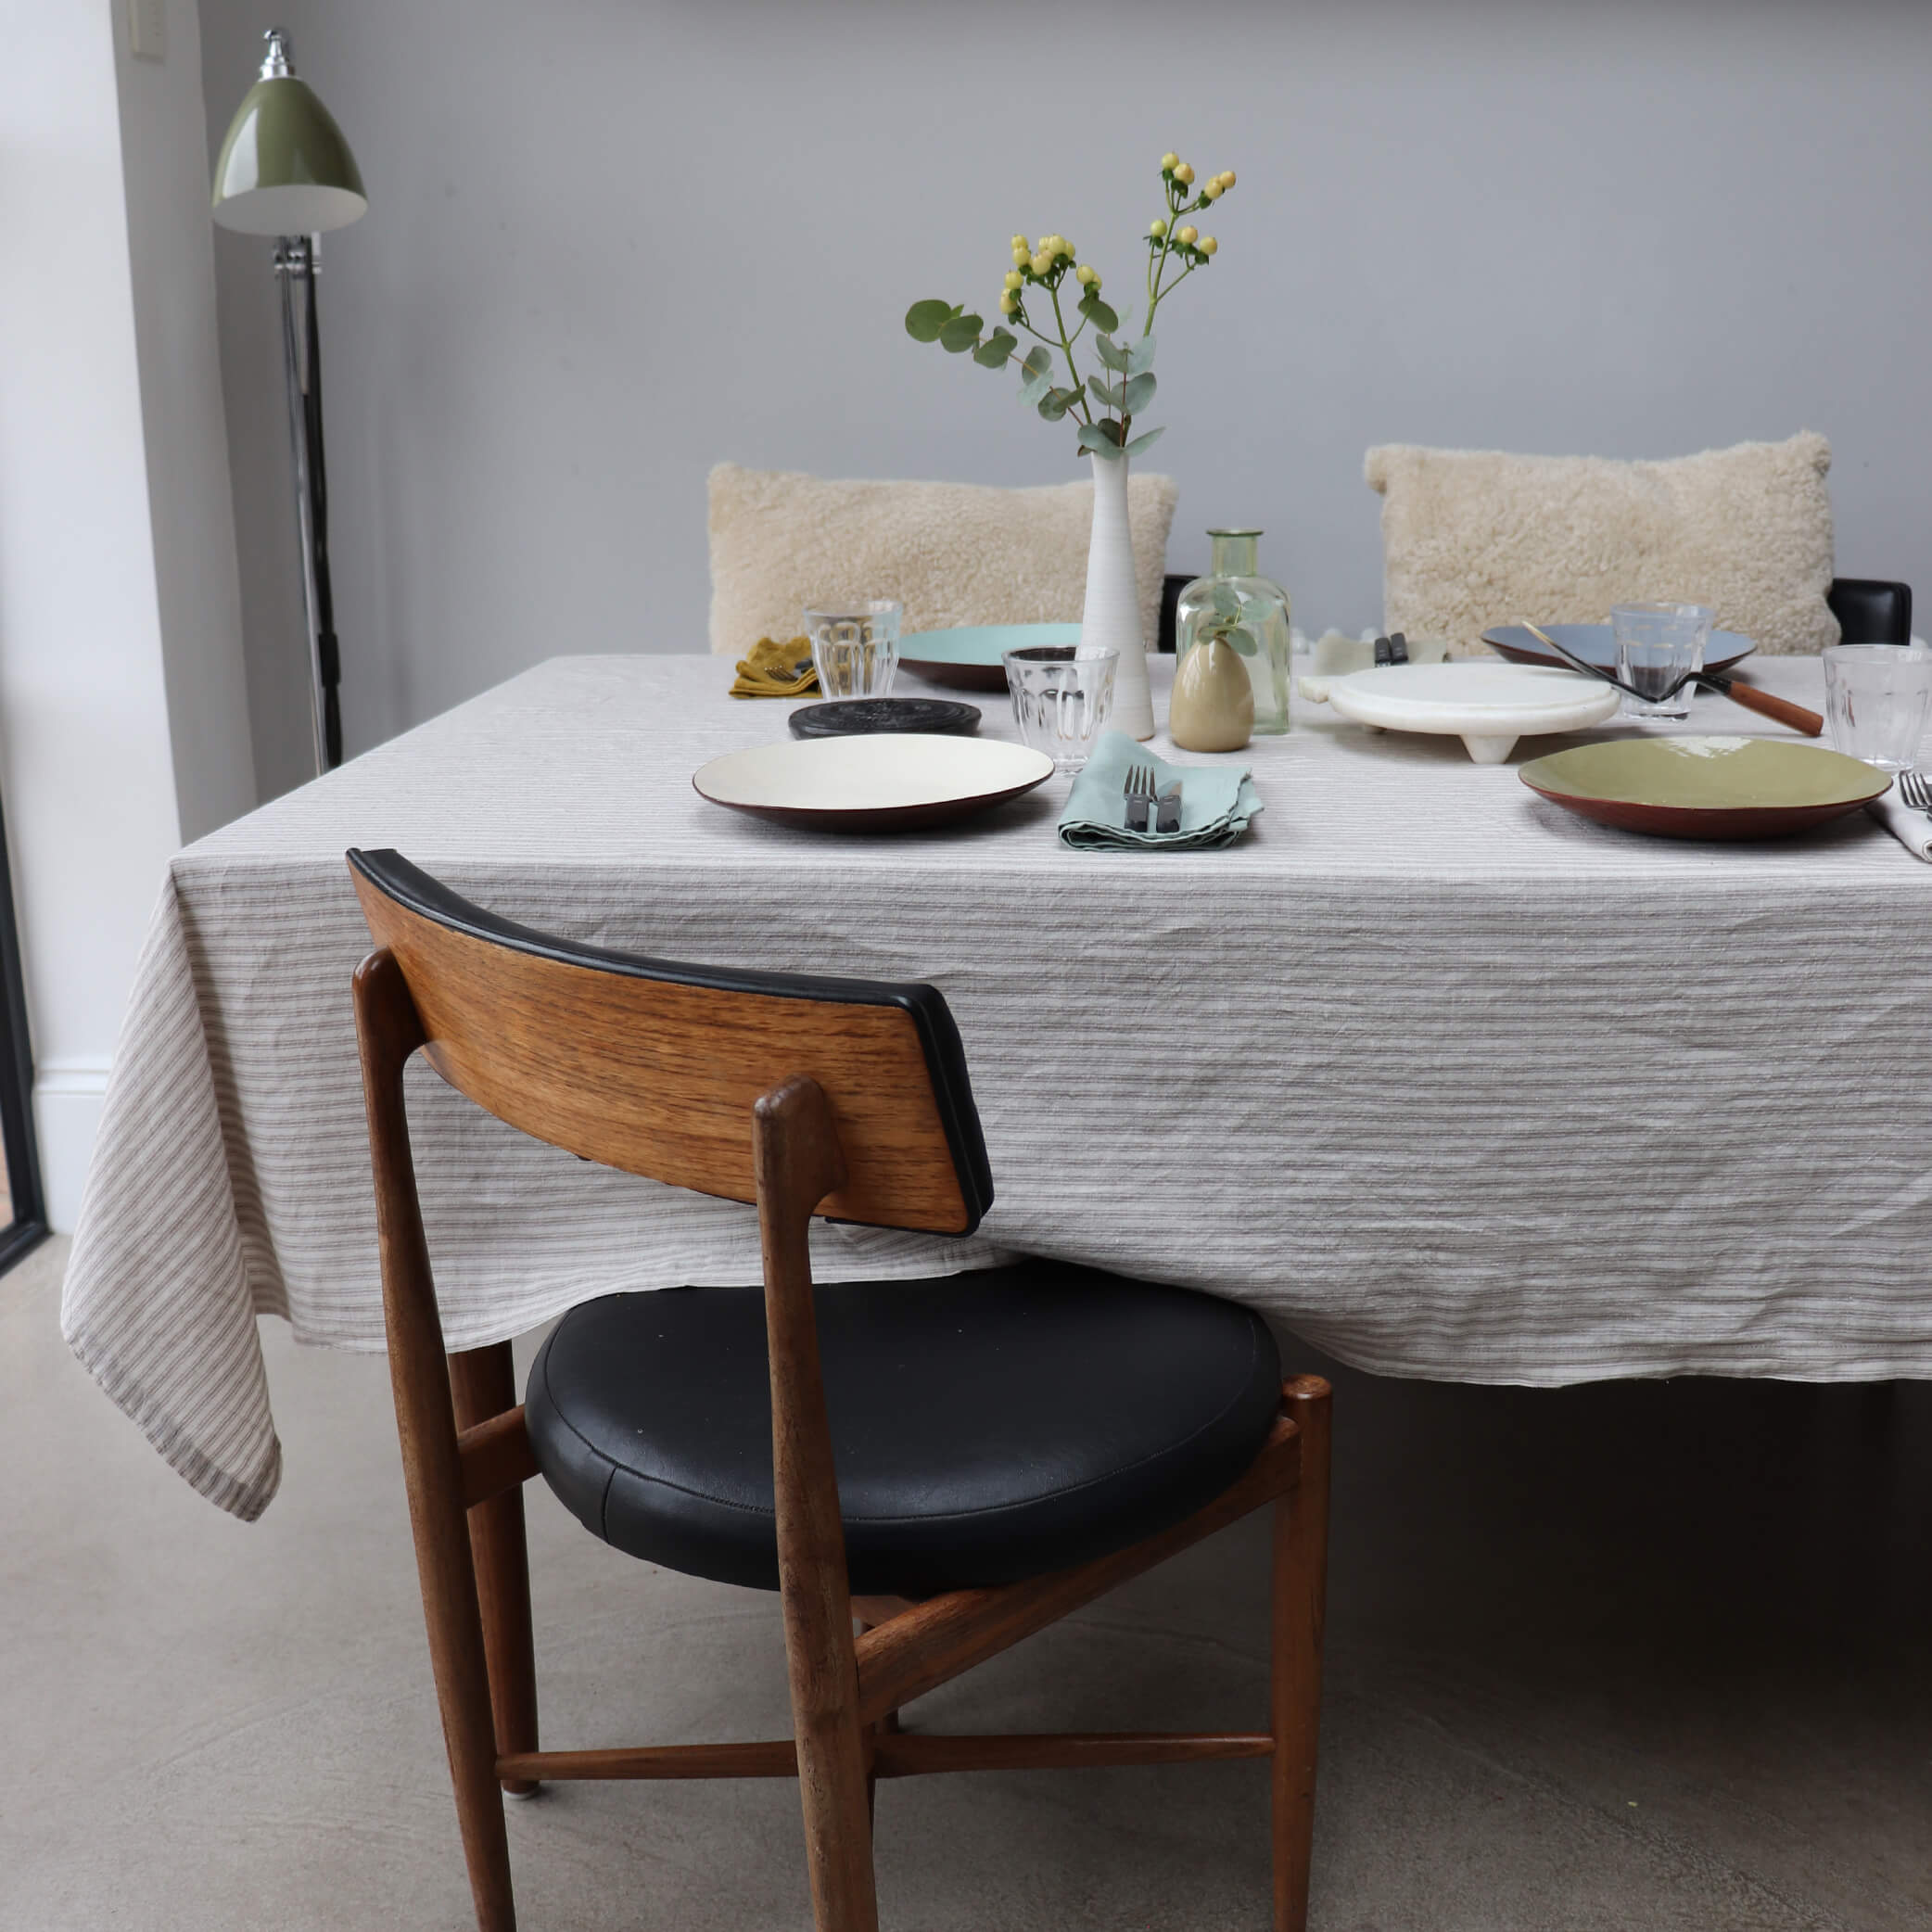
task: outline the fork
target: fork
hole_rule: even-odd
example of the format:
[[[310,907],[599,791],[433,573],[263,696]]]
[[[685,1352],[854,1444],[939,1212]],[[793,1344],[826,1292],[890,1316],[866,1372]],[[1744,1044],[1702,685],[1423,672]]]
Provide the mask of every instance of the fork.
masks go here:
[[[1136,762],[1128,767],[1124,782],[1123,791],[1126,805],[1125,830],[1145,833],[1150,830],[1150,819],[1158,795],[1151,765]]]
[[[1924,775],[1913,768],[1897,773],[1897,782],[1900,794],[1909,808],[1922,812],[1932,819],[1932,790]]]

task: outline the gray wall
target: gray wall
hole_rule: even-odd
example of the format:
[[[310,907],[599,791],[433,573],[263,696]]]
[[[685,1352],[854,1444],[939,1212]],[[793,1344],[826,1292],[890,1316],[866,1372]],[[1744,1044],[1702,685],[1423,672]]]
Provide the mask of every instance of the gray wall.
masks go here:
[[[159,0],[164,57],[133,56],[126,7],[112,8],[130,288],[133,302],[158,610],[181,839],[190,842],[253,808],[258,801],[246,696],[245,651],[223,400],[223,375],[218,361],[212,235],[205,184],[210,172],[195,0]]]
[[[1067,435],[1021,414],[997,378],[904,337],[903,309],[928,294],[991,301],[1014,229],[1070,234],[1120,291],[1134,286],[1164,146],[1241,178],[1216,215],[1220,261],[1163,311],[1160,466],[1183,483],[1171,568],[1202,565],[1208,524],[1252,520],[1304,626],[1357,628],[1380,615],[1378,503],[1360,480],[1363,448],[1378,439],[1657,457],[1814,427],[1832,437],[1841,571],[1932,581],[1923,497],[1932,243],[1932,6],[1375,4],[1299,6],[646,4],[646,0],[280,0],[299,58],[357,147],[374,204],[363,223],[325,244],[324,313],[347,738],[362,748],[552,654],[703,648],[706,622],[704,473],[718,459],[837,474],[1040,483],[1074,475]],[[265,795],[304,775],[303,673],[267,247],[218,237],[222,339],[259,773]],[[236,0],[202,0],[206,85],[214,139],[250,77],[261,12]]]

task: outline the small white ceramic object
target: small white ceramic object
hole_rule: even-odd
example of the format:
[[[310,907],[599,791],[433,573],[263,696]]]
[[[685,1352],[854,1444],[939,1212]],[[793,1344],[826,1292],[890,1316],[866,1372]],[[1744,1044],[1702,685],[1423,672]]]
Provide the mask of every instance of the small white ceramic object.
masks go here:
[[[1461,737],[1473,761],[1493,765],[1506,759],[1519,737],[1583,730],[1603,722],[1617,710],[1621,695],[1613,686],[1569,670],[1480,660],[1375,667],[1326,680],[1328,701],[1341,715],[1373,728]]]
[[[1324,677],[1338,676],[1374,667],[1376,632],[1371,631],[1357,639],[1331,629],[1309,645],[1310,669],[1314,675]],[[1445,639],[1405,639],[1409,661],[1414,664],[1430,664],[1443,661],[1448,651]]]
[[[1053,760],[1044,753],[1007,742],[932,734],[895,733],[785,741],[727,753],[708,762],[693,776],[694,789],[714,803],[757,816],[827,830],[903,830],[948,822],[1030,791],[1053,773]]]

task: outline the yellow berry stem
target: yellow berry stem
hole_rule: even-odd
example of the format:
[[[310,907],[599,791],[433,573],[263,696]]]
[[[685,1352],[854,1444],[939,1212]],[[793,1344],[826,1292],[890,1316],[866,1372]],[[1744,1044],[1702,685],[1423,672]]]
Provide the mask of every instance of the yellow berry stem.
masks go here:
[[[1078,400],[1084,422],[1091,426],[1092,418],[1086,393],[1085,386],[1074,359],[1073,347],[1079,332],[1073,337],[1068,337],[1056,286],[1049,288],[1062,350],[1069,369],[1073,388]]]

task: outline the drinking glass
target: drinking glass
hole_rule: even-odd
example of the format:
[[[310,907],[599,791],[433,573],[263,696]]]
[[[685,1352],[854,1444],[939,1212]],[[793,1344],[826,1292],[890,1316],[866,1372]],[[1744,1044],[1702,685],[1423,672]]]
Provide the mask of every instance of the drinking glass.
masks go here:
[[[1687,718],[1692,687],[1687,681],[1676,694],[1667,700],[1662,696],[1688,672],[1700,669],[1715,612],[1709,606],[1679,602],[1642,602],[1616,605],[1611,612],[1618,677],[1646,695],[1638,699],[1626,694],[1620,716],[1635,718]]]
[[[885,599],[858,600],[834,607],[804,609],[803,616],[822,697],[827,700],[884,697],[890,693],[896,675],[902,609],[900,602]]]
[[[1932,650],[1917,642],[1911,644],[1855,643],[1828,646],[1824,653],[1827,718],[1832,741],[1837,750],[1889,772],[1913,769],[1932,707]]]
[[[1114,646],[1076,644],[1025,647],[1002,654],[1016,724],[1023,743],[1052,756],[1057,772],[1075,772],[1085,765],[1112,707],[1119,653]]]

